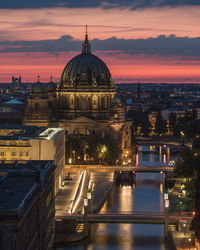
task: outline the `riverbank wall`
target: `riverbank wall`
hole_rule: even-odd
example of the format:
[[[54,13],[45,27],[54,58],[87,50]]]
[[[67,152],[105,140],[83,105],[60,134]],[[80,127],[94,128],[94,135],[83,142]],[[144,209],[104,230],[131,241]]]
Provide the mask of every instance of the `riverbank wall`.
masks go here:
[[[112,190],[113,186],[113,183],[109,183],[111,182],[107,183],[103,183],[99,185],[99,186],[95,192],[94,197],[92,201],[92,207],[91,212],[94,213],[98,213],[101,209],[106,201],[109,195]]]

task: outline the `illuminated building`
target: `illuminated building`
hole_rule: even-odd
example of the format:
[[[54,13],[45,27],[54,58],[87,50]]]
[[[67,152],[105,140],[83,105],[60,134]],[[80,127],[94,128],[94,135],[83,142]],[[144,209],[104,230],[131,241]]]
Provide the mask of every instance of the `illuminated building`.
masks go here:
[[[0,160],[8,161],[46,160],[54,160],[57,167],[55,174],[55,192],[57,192],[61,183],[63,176],[63,170],[65,162],[65,136],[64,129],[60,128],[52,128],[26,127],[20,127],[0,128]]]
[[[68,135],[77,136],[88,137],[96,135],[104,137],[107,134],[113,134],[113,138],[117,138],[119,143],[122,144],[124,134],[123,129],[131,136],[131,131],[127,132],[128,129],[131,130],[130,122],[127,123],[125,119],[125,104],[116,95],[116,90],[115,85],[108,68],[104,62],[99,58],[91,53],[91,45],[88,39],[88,35],[86,31],[84,43],[82,45],[82,53],[71,59],[67,64],[62,73],[60,81],[56,90],[52,83],[45,85],[38,81],[33,87],[28,102],[24,123],[26,125],[50,126],[55,127],[63,127]]]

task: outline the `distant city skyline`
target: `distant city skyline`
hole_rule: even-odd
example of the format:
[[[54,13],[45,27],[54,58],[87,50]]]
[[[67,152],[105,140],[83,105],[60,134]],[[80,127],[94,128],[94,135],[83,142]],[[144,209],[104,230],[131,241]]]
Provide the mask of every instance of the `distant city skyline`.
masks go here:
[[[200,83],[200,4],[195,1],[173,1],[168,0],[160,1],[132,1],[128,0],[121,2],[117,0],[97,1],[73,1],[69,0],[63,1],[42,1],[36,0],[32,3],[22,0],[17,1],[11,0],[0,4],[0,30],[1,34],[0,41],[0,82],[11,82],[12,75],[17,77],[21,74],[23,82],[36,82],[39,74],[41,82],[48,82],[52,74],[54,82],[58,80],[67,62],[81,51],[81,44],[84,39],[85,27],[87,23],[93,53],[102,59],[107,64],[116,83],[127,82],[149,82],[188,83]]]

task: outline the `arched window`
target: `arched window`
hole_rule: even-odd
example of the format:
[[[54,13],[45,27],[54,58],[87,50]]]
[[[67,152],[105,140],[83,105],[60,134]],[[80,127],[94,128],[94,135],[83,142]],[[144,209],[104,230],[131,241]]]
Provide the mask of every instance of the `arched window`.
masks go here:
[[[49,101],[48,104],[48,108],[52,108],[53,105],[51,101]]]
[[[39,110],[40,108],[40,104],[39,103],[35,103],[35,110]]]
[[[102,105],[102,109],[105,109],[105,101],[103,96],[101,99]]]
[[[86,99],[87,98],[83,97],[81,99],[81,109],[86,109]]]
[[[86,135],[90,135],[91,134],[89,129],[87,127],[86,131]]]
[[[73,134],[78,135],[79,133],[79,129],[77,127],[73,132]]]

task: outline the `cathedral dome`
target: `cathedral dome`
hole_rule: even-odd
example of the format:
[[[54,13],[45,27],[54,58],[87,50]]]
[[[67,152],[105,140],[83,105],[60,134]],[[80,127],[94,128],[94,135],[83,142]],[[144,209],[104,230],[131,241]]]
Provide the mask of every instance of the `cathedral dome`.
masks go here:
[[[64,70],[61,77],[61,84],[74,86],[74,87],[78,85],[90,85],[96,87],[100,85],[106,85],[110,87],[113,87],[113,81],[111,77],[111,75],[108,68],[104,62],[99,58],[91,53],[91,46],[88,40],[88,37],[86,32],[86,35],[85,40],[82,46],[82,54],[76,56],[71,60],[68,63],[64,69]]]

